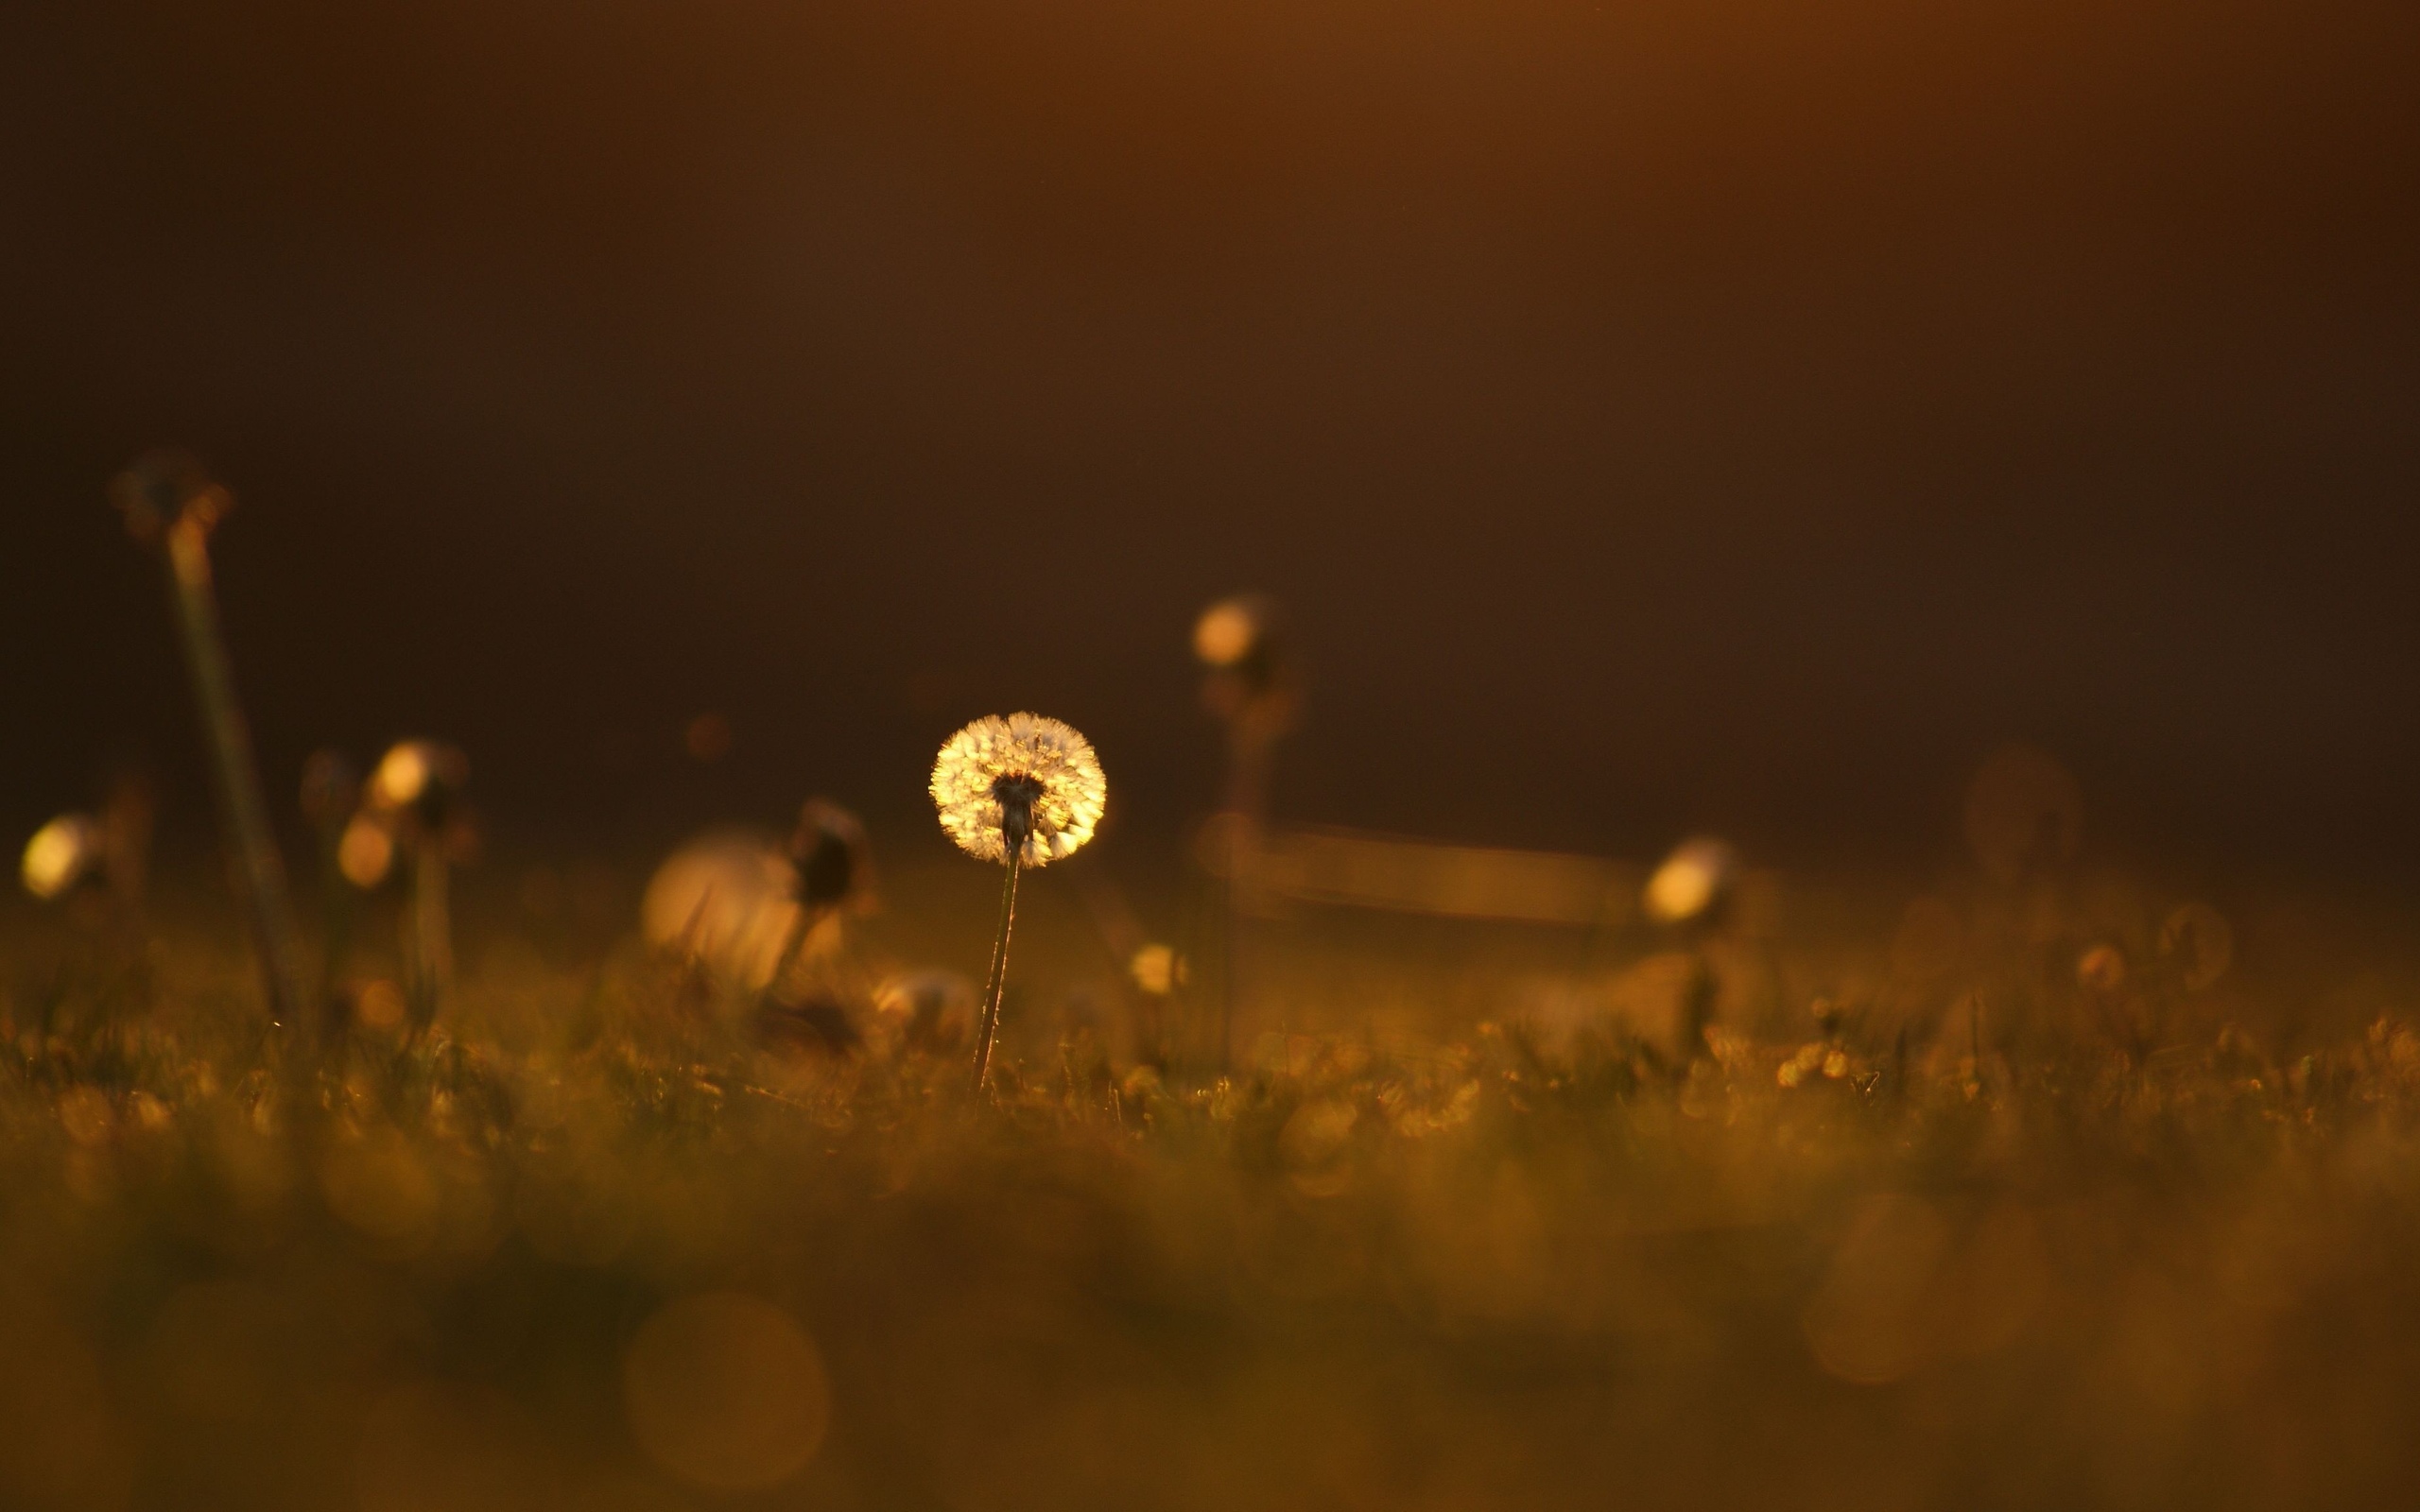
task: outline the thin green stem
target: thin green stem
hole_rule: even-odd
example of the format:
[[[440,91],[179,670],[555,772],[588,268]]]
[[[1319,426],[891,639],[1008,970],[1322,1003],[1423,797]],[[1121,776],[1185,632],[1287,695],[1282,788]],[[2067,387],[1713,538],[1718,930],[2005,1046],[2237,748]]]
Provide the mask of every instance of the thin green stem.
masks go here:
[[[301,1011],[304,991],[285,868],[273,844],[249,734],[237,700],[218,620],[202,525],[182,520],[169,528],[166,543],[168,581],[211,752],[233,856],[249,909],[272,1020],[308,1037],[312,1026]]]
[[[1020,847],[1010,849],[994,954],[981,1011],[974,1072],[974,1087],[978,1093],[984,1089],[1000,1015],[1020,868]]]

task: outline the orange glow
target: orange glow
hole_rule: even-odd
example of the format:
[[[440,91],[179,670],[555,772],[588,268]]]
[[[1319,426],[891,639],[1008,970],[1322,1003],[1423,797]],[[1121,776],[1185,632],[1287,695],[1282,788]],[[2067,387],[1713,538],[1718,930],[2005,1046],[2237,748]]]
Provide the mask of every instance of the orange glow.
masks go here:
[[[39,900],[49,901],[63,895],[101,863],[104,843],[99,826],[84,815],[61,815],[41,828],[26,844],[21,861],[21,881],[26,891]]]

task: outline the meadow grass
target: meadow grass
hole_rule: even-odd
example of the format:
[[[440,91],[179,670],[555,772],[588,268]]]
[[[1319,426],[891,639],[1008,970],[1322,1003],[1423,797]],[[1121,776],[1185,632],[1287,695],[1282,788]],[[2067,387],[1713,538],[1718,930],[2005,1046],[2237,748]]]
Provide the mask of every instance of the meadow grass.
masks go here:
[[[236,931],[155,922],[144,945],[51,918],[13,919],[0,1118],[0,1505],[74,1507],[702,1507],[2284,1506],[2402,1504],[2420,1459],[2407,1429],[2420,1379],[2420,1038],[2394,1013],[2316,1018],[2273,979],[2179,1005],[2137,1046],[1965,902],[1970,945],[1933,976],[1846,909],[1760,935],[1596,941],[1312,916],[1259,926],[1244,958],[1264,1008],[1227,1077],[1198,1057],[1141,1066],[1115,1034],[1119,988],[1065,896],[1037,887],[991,1095],[970,1095],[965,1057],[874,1046],[846,1058],[763,1042],[743,995],[600,927],[583,936],[472,899],[460,990],[429,1034],[357,1026],[313,1064],[268,1030]],[[980,952],[987,877],[905,877],[864,957]],[[1692,1042],[1637,1005],[1693,955],[1718,985],[1714,1023]],[[1945,1007],[1979,984],[1998,1007],[1981,1028]]]

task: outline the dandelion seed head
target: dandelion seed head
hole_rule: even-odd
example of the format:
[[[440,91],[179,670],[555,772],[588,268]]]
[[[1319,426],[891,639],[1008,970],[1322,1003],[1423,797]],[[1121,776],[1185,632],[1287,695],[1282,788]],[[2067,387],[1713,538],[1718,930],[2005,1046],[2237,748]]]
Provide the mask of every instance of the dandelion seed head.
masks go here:
[[[1136,987],[1149,995],[1162,998],[1170,995],[1190,977],[1187,965],[1172,947],[1162,943],[1147,943],[1135,951],[1129,964],[1130,973]]]
[[[105,842],[100,827],[85,815],[70,814],[56,817],[34,833],[23,851],[20,881],[32,897],[47,902],[62,896],[102,863]]]
[[[1237,668],[1259,648],[1267,633],[1270,612],[1264,601],[1252,597],[1237,597],[1212,604],[1198,619],[1192,637],[1196,657],[1208,667]]]
[[[180,451],[165,449],[145,454],[118,474],[111,484],[111,497],[136,541],[156,543],[172,526],[189,519],[206,534],[233,507],[231,493],[214,481],[198,458]]]
[[[467,777],[467,762],[458,750],[425,740],[406,740],[389,748],[373,773],[369,785],[369,799],[374,806],[393,811],[420,802],[436,786],[458,786]]]
[[[940,752],[929,786],[943,829],[960,849],[981,860],[1004,863],[1015,843],[1022,866],[1039,867],[1070,854],[1090,839],[1105,809],[1106,780],[1091,745],[1062,721],[1022,713],[978,719],[957,732]]]
[[[1698,836],[1681,844],[1651,877],[1643,897],[1648,913],[1660,923],[1680,923],[1701,917],[1718,902],[1732,881],[1737,861],[1730,846],[1718,839]]]
[[[2113,945],[2100,944],[2083,953],[2077,963],[2078,984],[2087,991],[2104,995],[2117,992],[2124,987],[2128,976],[2127,961],[2122,952]]]
[[[870,841],[861,821],[852,812],[823,799],[812,799],[804,805],[789,844],[789,854],[798,870],[798,902],[813,910],[847,905],[858,913],[871,912],[873,906],[873,874]]]

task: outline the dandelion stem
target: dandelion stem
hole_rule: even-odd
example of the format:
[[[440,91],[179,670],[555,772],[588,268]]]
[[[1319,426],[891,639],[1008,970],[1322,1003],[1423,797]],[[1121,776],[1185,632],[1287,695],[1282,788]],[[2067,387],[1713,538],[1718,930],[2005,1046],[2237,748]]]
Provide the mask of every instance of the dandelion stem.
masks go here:
[[[1010,848],[1006,864],[1006,875],[994,949],[980,1017],[975,1060],[974,1086],[978,1094],[985,1086],[1004,995],[1007,963],[1019,875],[1022,845]]]
[[[453,970],[447,863],[438,835],[422,835],[415,846],[415,867],[411,908],[411,978],[410,1028],[415,1037],[428,1030],[451,988]]]
[[[184,518],[168,525],[165,545],[168,583],[211,751],[235,866],[248,904],[272,1021],[308,1033],[308,1021],[297,1016],[304,991],[284,865],[271,839],[249,733],[235,696],[232,672],[219,627],[203,522]]]
[[[769,997],[778,994],[784,981],[795,966],[813,932],[832,910],[829,905],[801,904],[786,935],[771,972],[760,995]]]

